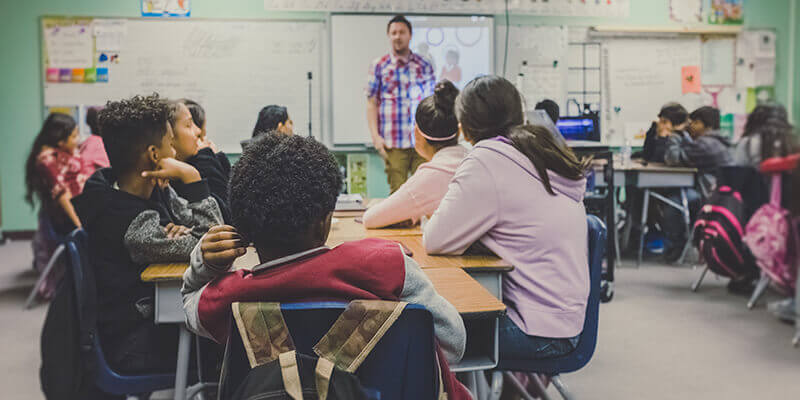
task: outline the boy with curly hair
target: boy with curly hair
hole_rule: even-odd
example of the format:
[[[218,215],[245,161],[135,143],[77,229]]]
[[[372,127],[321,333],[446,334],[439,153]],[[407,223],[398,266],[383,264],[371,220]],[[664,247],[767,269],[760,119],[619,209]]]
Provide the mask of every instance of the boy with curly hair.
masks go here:
[[[447,362],[457,362],[463,357],[466,340],[464,324],[456,309],[435,291],[433,285],[417,263],[405,253],[398,243],[375,238],[345,243],[333,248],[325,246],[331,227],[331,219],[342,182],[335,159],[325,146],[310,138],[283,135],[274,132],[261,135],[250,143],[232,170],[229,199],[234,226],[216,226],[207,233],[192,253],[190,267],[184,275],[183,296],[187,325],[197,333],[223,343],[228,337],[232,302],[273,301],[284,302],[369,299],[400,300],[424,305],[433,315],[435,335],[438,341],[445,388],[451,399],[467,398],[466,391],[447,369]],[[261,264],[249,270],[230,271],[233,261],[243,253],[250,242],[256,248]]]
[[[97,290],[97,315],[98,333],[107,359],[112,367],[121,373],[164,372],[174,370],[177,344],[177,328],[173,326],[158,326],[153,323],[154,299],[154,285],[140,281],[140,274],[148,264],[159,262],[187,262],[192,249],[209,228],[222,222],[221,212],[206,183],[194,167],[176,160],[172,142],[173,133],[168,120],[168,104],[157,96],[136,96],[125,100],[109,102],[98,117],[111,167],[99,170],[87,181],[83,193],[72,200],[89,238],[89,259],[95,275]],[[180,194],[168,185],[169,180],[183,182]]]

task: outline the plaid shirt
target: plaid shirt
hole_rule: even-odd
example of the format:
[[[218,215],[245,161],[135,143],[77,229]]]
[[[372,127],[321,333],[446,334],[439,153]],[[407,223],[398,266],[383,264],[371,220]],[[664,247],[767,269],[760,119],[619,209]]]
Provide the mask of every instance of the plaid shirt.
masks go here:
[[[417,106],[424,98],[433,94],[435,83],[435,77],[432,65],[420,56],[412,52],[406,62],[390,53],[374,61],[370,67],[366,94],[368,98],[377,98],[379,103],[378,122],[379,132],[385,141],[388,148],[398,148],[402,149],[414,147],[414,115]]]

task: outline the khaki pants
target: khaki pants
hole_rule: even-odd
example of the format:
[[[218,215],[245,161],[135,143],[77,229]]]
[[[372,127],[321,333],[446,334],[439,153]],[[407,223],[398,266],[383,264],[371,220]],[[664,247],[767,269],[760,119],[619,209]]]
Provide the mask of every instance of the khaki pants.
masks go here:
[[[420,164],[427,161],[418,154],[413,147],[409,149],[386,149],[387,155],[388,156],[385,160],[385,170],[390,187],[391,193],[394,193],[416,170]]]

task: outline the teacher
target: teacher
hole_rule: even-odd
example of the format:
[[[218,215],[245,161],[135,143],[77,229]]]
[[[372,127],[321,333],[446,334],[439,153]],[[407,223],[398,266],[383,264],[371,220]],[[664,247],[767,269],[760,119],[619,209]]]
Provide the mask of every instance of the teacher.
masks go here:
[[[409,45],[412,35],[412,25],[404,16],[398,15],[391,19],[387,26],[387,33],[391,46],[390,52],[374,61],[370,66],[368,83],[366,91],[367,101],[367,119],[374,146],[384,160],[386,172],[391,192],[395,192],[425,160],[415,152],[414,123],[414,113],[418,104],[426,97],[432,95],[435,83],[433,66],[421,56],[411,52]]]

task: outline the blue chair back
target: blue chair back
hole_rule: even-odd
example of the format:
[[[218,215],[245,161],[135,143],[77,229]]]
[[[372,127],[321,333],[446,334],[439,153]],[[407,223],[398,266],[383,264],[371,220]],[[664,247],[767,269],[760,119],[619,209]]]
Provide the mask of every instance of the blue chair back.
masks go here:
[[[598,217],[593,215],[587,215],[588,233],[588,254],[590,277],[590,290],[585,317],[583,330],[580,336],[579,342],[575,350],[563,356],[538,360],[515,360],[503,359],[499,360],[498,369],[503,370],[542,373],[550,376],[577,371],[587,365],[594,353],[597,340],[601,283],[602,265],[606,248],[606,227]]]
[[[437,379],[437,367],[435,359],[435,345],[432,315],[422,306],[410,304],[383,337],[358,369],[356,375],[369,394],[379,393],[379,400],[402,400],[435,399],[438,392]],[[298,303],[281,305],[282,312],[298,353],[314,356],[313,347],[326,333],[346,307],[348,303],[334,302],[319,302],[317,303]],[[231,398],[246,376],[250,369],[239,332],[232,323],[223,368],[223,376],[220,383],[220,392],[222,400]]]
[[[96,290],[96,285],[88,257],[88,237],[84,230],[78,229],[68,235],[65,242],[67,256],[72,274],[72,279],[76,295],[77,311],[81,334],[81,346],[85,357],[90,361],[96,387],[109,394],[116,395],[133,395],[153,392],[174,387],[175,381],[175,374],[168,374],[125,376],[121,375],[112,370],[105,359],[97,333],[96,324],[97,303]]]

